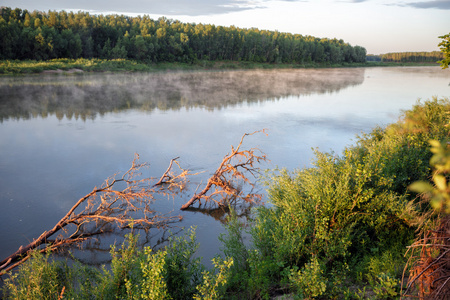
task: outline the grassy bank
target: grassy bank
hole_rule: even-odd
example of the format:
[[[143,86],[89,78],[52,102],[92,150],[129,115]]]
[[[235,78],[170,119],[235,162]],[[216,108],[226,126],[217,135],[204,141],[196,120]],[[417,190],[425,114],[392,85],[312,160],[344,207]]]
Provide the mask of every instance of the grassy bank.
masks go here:
[[[21,74],[30,74],[48,72],[63,74],[82,72],[150,72],[170,70],[219,70],[242,69],[268,69],[291,68],[316,68],[339,67],[357,67],[388,66],[423,65],[425,64],[395,63],[380,63],[376,62],[366,63],[343,63],[339,64],[315,63],[314,62],[301,64],[278,64],[226,61],[198,61],[194,63],[160,63],[156,64],[152,63],[148,64],[131,60],[121,59],[105,60],[107,59],[84,59],[56,59],[45,61],[39,61],[27,60],[23,61],[17,60],[12,60],[0,61],[0,74],[8,75]],[[436,64],[427,64],[431,66]]]
[[[272,208],[259,207],[247,228],[232,216],[226,226],[227,234],[216,237],[223,243],[222,251],[214,261],[215,269],[207,270],[194,255],[198,245],[192,230],[184,237],[173,239],[159,252],[136,248],[135,237],[130,236],[122,249],[112,249],[112,270],[98,270],[77,264],[69,268],[65,262],[50,262],[48,257],[38,255],[24,264],[17,273],[5,281],[4,295],[6,299],[55,299],[63,293],[66,298],[131,299],[269,299],[281,294],[292,294],[297,298],[342,299],[397,299],[401,292],[403,271],[408,259],[405,255],[407,248],[414,241],[418,228],[427,222],[426,214],[430,209],[428,203],[417,202],[416,195],[408,190],[409,185],[418,180],[426,180],[431,176],[429,140],[447,141],[448,129],[445,125],[450,122],[450,100],[437,98],[418,104],[404,113],[400,121],[357,138],[356,143],[341,154],[317,152],[313,167],[292,172],[274,171],[267,174],[266,179]],[[247,229],[253,239],[250,247],[244,246],[243,231]]]

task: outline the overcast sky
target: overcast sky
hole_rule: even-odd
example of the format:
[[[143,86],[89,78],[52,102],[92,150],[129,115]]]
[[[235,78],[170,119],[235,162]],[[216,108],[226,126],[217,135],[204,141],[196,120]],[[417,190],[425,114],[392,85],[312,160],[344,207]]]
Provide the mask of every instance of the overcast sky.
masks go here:
[[[431,51],[438,50],[439,36],[450,32],[450,0],[301,0],[285,0],[279,1],[259,0],[101,0],[3,0],[1,5],[16,8],[45,11],[52,10],[87,11],[93,14],[123,14],[133,16],[146,14],[156,19],[162,16],[192,23],[204,23],[227,26],[232,25],[243,28],[255,27],[261,29],[275,30],[324,38],[335,38],[342,39],[352,45],[364,46],[370,54],[410,51]]]

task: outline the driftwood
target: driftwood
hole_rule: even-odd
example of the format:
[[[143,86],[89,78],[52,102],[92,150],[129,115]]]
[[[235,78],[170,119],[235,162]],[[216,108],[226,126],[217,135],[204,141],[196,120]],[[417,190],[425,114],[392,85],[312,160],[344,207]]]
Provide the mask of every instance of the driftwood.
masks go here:
[[[120,228],[130,228],[128,227],[147,229],[153,227],[164,227],[169,223],[181,220],[181,216],[168,216],[159,214],[151,209],[150,205],[155,199],[155,195],[173,195],[185,185],[188,172],[180,168],[181,172],[177,175],[173,174],[172,167],[173,163],[177,163],[176,158],[171,160],[169,167],[163,175],[158,180],[151,178],[141,178],[140,170],[148,165],[137,162],[139,158],[136,154],[131,168],[118,179],[116,174],[107,180],[100,188],[95,188],[87,195],[79,199],[76,203],[67,213],[52,229],[45,231],[36,239],[27,245],[21,247],[15,252],[0,262],[0,277],[29,258],[31,250],[43,251],[54,250],[72,244],[78,244],[93,236],[114,230],[114,225]],[[118,185],[126,186],[121,190],[114,189]],[[58,233],[56,239],[49,239]],[[72,233],[69,235],[69,228]]]
[[[231,153],[227,154],[216,171],[209,179],[205,187],[198,193],[197,193],[187,202],[180,209],[185,210],[197,202],[202,206],[202,199],[207,204],[215,204],[218,206],[227,206],[231,204],[235,204],[238,200],[242,200],[248,203],[260,203],[262,195],[253,193],[245,193],[242,188],[242,184],[248,184],[252,189],[256,186],[247,178],[246,174],[251,174],[254,178],[260,169],[255,167],[255,163],[259,163],[267,160],[266,155],[256,148],[252,148],[249,150],[240,150],[245,137],[260,132],[265,133],[265,129],[248,134],[243,135],[237,147],[231,147]]]

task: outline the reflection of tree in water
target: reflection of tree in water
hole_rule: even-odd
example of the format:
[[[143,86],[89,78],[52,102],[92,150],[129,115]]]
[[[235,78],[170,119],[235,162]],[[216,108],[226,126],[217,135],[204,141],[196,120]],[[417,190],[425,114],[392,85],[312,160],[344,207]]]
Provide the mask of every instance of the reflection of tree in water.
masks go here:
[[[116,248],[124,242],[126,234],[131,233],[139,235],[137,246],[138,249],[142,249],[145,247],[151,247],[154,251],[166,245],[169,239],[181,233],[184,229],[176,226],[172,226],[169,228],[162,228],[156,231],[133,230],[129,229],[118,230],[101,235],[89,240],[82,244],[75,246],[68,246],[66,247],[68,251],[61,251],[57,254],[61,257],[76,260],[84,264],[99,267],[107,265],[111,262],[111,246],[116,244]]]
[[[46,117],[54,114],[59,120],[64,117],[84,120],[93,119],[98,115],[130,109],[137,109],[145,111],[162,110],[178,110],[182,108],[202,107],[209,109],[219,109],[245,102],[256,102],[270,99],[274,100],[291,95],[306,95],[336,92],[347,87],[362,84],[364,80],[364,68],[353,69],[321,69],[226,71],[222,72],[184,72],[116,74],[92,74],[69,76],[44,75],[20,77],[4,77],[0,85],[0,121],[8,119]]]
[[[223,224],[227,224],[227,218],[230,214],[230,208],[226,206],[211,208],[201,207],[189,207],[186,211],[194,212],[198,212],[211,217]],[[253,204],[247,204],[243,205],[236,205],[232,207],[235,212],[236,217],[246,220],[250,217]]]

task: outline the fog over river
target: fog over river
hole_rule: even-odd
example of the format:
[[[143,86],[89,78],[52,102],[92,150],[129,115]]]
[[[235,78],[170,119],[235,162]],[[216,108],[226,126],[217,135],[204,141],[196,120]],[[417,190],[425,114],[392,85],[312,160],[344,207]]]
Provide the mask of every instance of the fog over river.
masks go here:
[[[397,120],[402,110],[410,109],[419,99],[426,100],[434,96],[450,98],[450,69],[443,70],[438,67],[388,67],[379,68],[307,69],[143,73],[56,75],[35,75],[20,77],[0,77],[0,260],[52,227],[80,197],[85,195],[111,175],[129,169],[135,153],[139,153],[141,161],[150,163],[150,167],[144,175],[157,177],[163,174],[172,158],[178,157],[182,167],[195,171],[204,171],[203,175],[192,179],[193,187],[191,191],[215,170],[232,145],[237,145],[243,134],[267,128],[268,135],[256,134],[245,138],[244,148],[259,147],[271,162],[260,165],[261,169],[285,168],[292,170],[310,166],[314,148],[324,151],[333,151],[338,155],[355,140],[356,135]],[[218,215],[214,217],[200,212],[180,212],[179,208],[187,198],[159,199],[155,205],[158,210],[183,215],[183,221],[175,225],[179,227],[197,226],[197,238],[200,243],[199,255],[208,259],[219,252],[218,234],[224,231]],[[104,251],[86,251],[77,255],[92,263],[104,263],[108,256],[109,243],[121,242],[120,235],[108,235],[90,248],[100,248]],[[161,236],[155,231],[156,237],[147,239],[147,245],[155,246]]]

